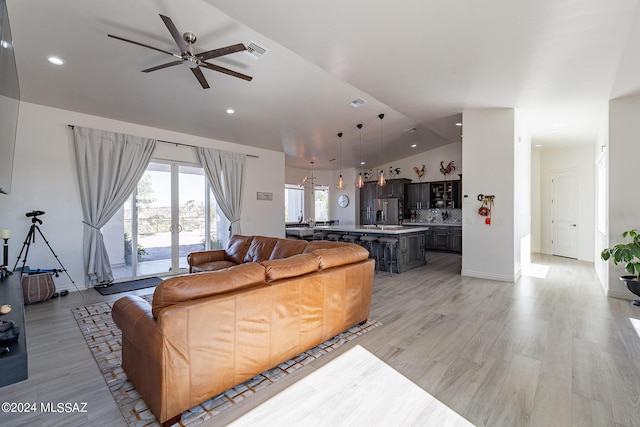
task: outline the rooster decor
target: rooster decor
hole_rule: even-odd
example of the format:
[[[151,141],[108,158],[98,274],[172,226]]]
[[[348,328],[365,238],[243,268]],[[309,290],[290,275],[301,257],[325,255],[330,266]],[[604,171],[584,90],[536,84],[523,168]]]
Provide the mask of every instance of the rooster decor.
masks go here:
[[[416,166],[414,166],[413,170],[418,176],[418,177],[420,181],[425,172],[425,165],[422,165],[421,169],[420,169]]]
[[[455,171],[454,161],[450,161],[445,168],[442,160],[440,163],[440,171],[445,177],[446,180],[446,175],[451,173],[454,169]]]

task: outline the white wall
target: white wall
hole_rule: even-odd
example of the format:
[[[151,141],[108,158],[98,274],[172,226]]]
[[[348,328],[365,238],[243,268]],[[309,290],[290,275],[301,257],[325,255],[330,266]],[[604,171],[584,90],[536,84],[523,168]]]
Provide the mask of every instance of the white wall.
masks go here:
[[[532,150],[531,153],[531,250],[532,253],[541,253],[541,240],[540,236],[541,232],[541,197],[540,193],[541,189],[540,165],[541,159],[541,152],[538,150]]]
[[[602,120],[594,150],[595,166],[596,196],[595,222],[594,226],[595,232],[594,263],[595,269],[605,293],[609,292],[609,267],[608,262],[603,261],[600,256],[602,249],[609,246],[609,227],[608,218],[609,204],[608,200],[609,196],[608,157],[609,145],[609,106],[607,105]],[[599,193],[598,174],[598,168],[602,168],[603,188]]]
[[[513,281],[520,275],[514,262],[514,253],[521,253],[514,243],[518,235],[514,221],[515,211],[515,171],[514,173],[516,134],[515,111],[511,109],[480,109],[463,111],[464,137],[462,148],[462,160],[465,172],[462,183],[463,203],[463,248],[462,275],[505,281]],[[478,215],[477,211],[481,204],[477,199],[478,194],[495,195],[495,204],[492,212],[491,225],[485,225],[485,217]]]
[[[0,195],[0,229],[10,229],[13,235],[10,241],[9,264],[13,267],[31,222],[24,214],[35,209],[47,212],[41,218],[44,223],[41,228],[58,257],[80,289],[85,288],[84,281],[82,247],[83,231],[82,216],[76,171],[72,132],[68,125],[79,125],[180,143],[221,149],[255,155],[260,158],[248,158],[246,171],[241,224],[243,234],[257,234],[280,237],[284,237],[283,217],[284,207],[284,153],[270,151],[199,137],[58,109],[22,102],[20,106],[12,190],[10,195]],[[55,259],[44,243],[38,238],[31,246],[27,263],[32,268],[50,268],[59,267]],[[178,151],[161,143],[157,154],[175,159]],[[75,290],[65,274],[55,279],[57,288]],[[258,201],[255,195],[259,192],[273,192],[273,201]]]
[[[541,152],[541,167],[540,171],[541,185],[540,202],[541,224],[541,253],[552,254],[552,233],[553,206],[551,202],[553,198],[552,174],[557,171],[572,169],[576,170],[578,181],[578,260],[594,262],[595,186],[595,176],[593,143],[560,149],[546,149]]]
[[[514,271],[517,278],[522,268],[522,263],[531,263],[531,191],[532,185],[531,181],[532,177],[531,158],[531,139],[523,124],[522,115],[519,110],[515,110],[515,131],[516,129],[514,148],[514,249],[513,257]]]
[[[637,195],[637,186],[638,180],[636,176],[640,157],[640,144],[638,140],[640,133],[640,94],[611,100],[609,106],[609,168],[609,240],[606,246],[612,246],[621,242],[620,234],[624,231],[632,229],[640,229],[640,199]],[[630,298],[634,297],[619,279],[619,276],[626,274],[622,265],[616,266],[609,260],[608,278],[609,286],[608,295],[623,298]]]

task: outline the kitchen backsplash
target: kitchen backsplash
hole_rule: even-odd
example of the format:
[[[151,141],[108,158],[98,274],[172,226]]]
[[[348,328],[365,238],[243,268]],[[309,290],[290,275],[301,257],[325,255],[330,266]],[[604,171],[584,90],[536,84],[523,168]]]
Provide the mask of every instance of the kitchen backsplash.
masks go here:
[[[416,210],[416,217],[415,222],[422,223],[435,223],[456,224],[460,224],[462,221],[462,209],[454,208],[435,208],[431,209],[422,209]],[[412,219],[405,219],[404,223],[410,223]]]

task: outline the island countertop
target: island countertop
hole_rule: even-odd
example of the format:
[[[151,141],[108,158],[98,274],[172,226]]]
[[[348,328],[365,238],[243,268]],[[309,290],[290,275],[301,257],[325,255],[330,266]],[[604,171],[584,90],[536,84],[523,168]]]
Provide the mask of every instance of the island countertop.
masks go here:
[[[369,234],[381,234],[396,235],[428,231],[431,227],[427,226],[412,226],[390,225],[368,226],[342,225],[344,226],[318,226],[314,227],[314,230],[321,231],[326,231],[347,232]]]

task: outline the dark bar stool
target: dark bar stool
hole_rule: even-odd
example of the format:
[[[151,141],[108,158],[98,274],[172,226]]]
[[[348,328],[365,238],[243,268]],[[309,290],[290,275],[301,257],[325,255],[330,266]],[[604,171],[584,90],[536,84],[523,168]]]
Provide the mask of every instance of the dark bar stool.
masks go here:
[[[348,242],[352,243],[356,243],[356,239],[357,241],[359,236],[346,234],[342,236],[342,240]]]
[[[327,235],[327,233],[325,232],[320,232],[316,231],[313,235],[313,240],[325,240]]]
[[[332,241],[339,241],[341,237],[341,235],[339,234],[329,234],[326,236],[327,240]]]
[[[396,238],[385,237],[381,237],[377,239],[382,248],[382,263],[385,269],[388,264],[389,266],[390,275],[392,275],[393,265],[395,262],[397,272],[399,272],[398,267],[397,256],[398,244],[399,240]],[[389,254],[387,258],[387,256],[387,249]],[[394,257],[394,249],[396,253]]]
[[[369,258],[374,259],[375,263],[375,268],[376,272],[379,267],[379,263],[377,249],[374,252],[374,244],[378,241],[378,237],[374,236],[364,235],[359,238],[360,242],[361,240],[361,245],[369,251]]]

